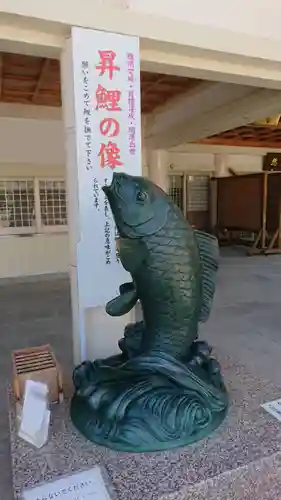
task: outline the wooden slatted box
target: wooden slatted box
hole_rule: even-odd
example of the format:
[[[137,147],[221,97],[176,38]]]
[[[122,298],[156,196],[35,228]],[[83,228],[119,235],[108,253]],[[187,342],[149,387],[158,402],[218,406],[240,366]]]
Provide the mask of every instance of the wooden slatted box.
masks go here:
[[[37,347],[12,351],[13,377],[13,387],[15,396],[17,401],[21,402],[24,394],[25,382],[27,380],[39,381],[48,385],[49,391],[49,403],[57,403],[63,401],[63,392],[62,377],[60,368],[50,345],[45,345]]]

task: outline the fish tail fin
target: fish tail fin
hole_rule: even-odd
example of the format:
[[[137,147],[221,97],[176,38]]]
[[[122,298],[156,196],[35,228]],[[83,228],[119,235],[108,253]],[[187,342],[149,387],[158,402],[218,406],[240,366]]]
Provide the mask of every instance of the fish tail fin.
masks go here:
[[[194,230],[195,236],[197,242],[202,268],[202,277],[203,297],[199,320],[201,322],[207,321],[210,313],[215,290],[216,274],[218,269],[219,251],[218,241],[216,237],[200,230]]]

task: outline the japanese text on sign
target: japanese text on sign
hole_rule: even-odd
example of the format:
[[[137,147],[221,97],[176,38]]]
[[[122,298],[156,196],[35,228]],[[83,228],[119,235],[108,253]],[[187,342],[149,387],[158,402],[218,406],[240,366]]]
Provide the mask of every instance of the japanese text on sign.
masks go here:
[[[21,497],[25,500],[53,500],[57,499],[74,500],[110,500],[110,496],[105,484],[100,470],[97,466],[89,470],[80,472],[79,472],[54,481],[50,483],[44,483],[40,486],[29,489],[24,491]]]
[[[128,121],[129,125],[128,127],[129,147],[129,151],[131,155],[136,155],[136,99],[135,95],[134,86],[135,74],[134,76],[135,69],[134,58],[134,54],[128,52],[127,57],[128,83],[129,84],[128,95],[128,107],[129,111],[128,116]]]
[[[90,98],[89,81],[89,65],[88,61],[82,61],[82,68],[83,90],[83,100],[84,108],[83,112],[84,120],[84,132],[85,154],[85,162],[86,170],[92,169],[92,163],[91,159],[92,153],[92,139],[91,116]]]
[[[77,494],[82,492],[86,487],[87,489],[91,486],[94,485],[94,482],[90,480],[86,481],[82,481],[78,483],[65,488],[61,488],[60,490],[48,493],[47,496],[43,495],[36,498],[36,500],[54,500],[58,498],[67,498],[67,494],[75,492]],[[77,499],[79,500],[84,497],[78,496]]]
[[[99,209],[99,186],[98,181],[95,176],[95,178],[93,180],[93,198],[94,206],[98,211]]]
[[[120,256],[119,251],[116,244],[115,246],[116,250],[115,254],[116,258],[116,262],[118,262],[119,264],[120,260]],[[119,238],[119,234],[116,226],[115,224],[115,231],[114,229],[115,235],[115,239]]]
[[[105,197],[104,202],[104,213],[105,217],[104,230],[104,236],[105,240],[104,244],[105,248],[105,261],[106,265],[110,265],[111,263],[111,241],[110,243],[111,230],[109,220],[109,203],[107,197]],[[104,180],[104,186],[108,185],[108,180],[106,177]]]
[[[96,67],[97,70],[100,70],[100,74],[98,75],[103,76],[107,71],[109,79],[112,80],[115,71],[120,71],[120,67],[116,65],[115,66],[115,62],[116,54],[111,50],[99,50],[98,52],[100,57],[100,61],[99,63]]]
[[[123,165],[120,148],[118,141],[120,130],[120,124],[116,116],[111,116],[111,113],[114,113],[122,111],[120,105],[121,93],[120,89],[106,88],[99,83],[96,92],[96,110],[105,110],[108,112],[108,116],[104,117],[99,124],[99,128],[101,135],[105,138],[105,141],[100,143],[99,151],[98,153],[100,168],[110,167],[112,170]],[[99,50],[98,52],[100,60],[96,68],[99,72],[98,76],[101,77],[106,74],[110,82],[114,79],[115,72],[120,72],[120,66],[116,65],[115,61],[116,57],[116,53],[111,50]]]

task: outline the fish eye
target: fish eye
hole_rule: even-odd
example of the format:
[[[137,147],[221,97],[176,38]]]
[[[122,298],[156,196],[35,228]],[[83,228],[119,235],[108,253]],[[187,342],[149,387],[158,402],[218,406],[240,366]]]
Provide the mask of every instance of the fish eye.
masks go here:
[[[137,194],[136,199],[137,197],[137,201],[143,202],[146,201],[146,200],[148,197],[147,193],[143,191],[139,191]]]

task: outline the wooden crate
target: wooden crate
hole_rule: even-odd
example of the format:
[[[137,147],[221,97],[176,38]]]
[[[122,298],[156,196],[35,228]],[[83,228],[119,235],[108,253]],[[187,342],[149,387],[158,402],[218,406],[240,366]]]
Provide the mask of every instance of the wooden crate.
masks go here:
[[[13,377],[13,389],[17,401],[20,403],[24,394],[25,382],[27,380],[39,381],[47,384],[49,389],[49,399],[50,403],[55,403],[63,401],[63,388],[61,371],[50,345],[42,345],[44,346],[12,351]]]

